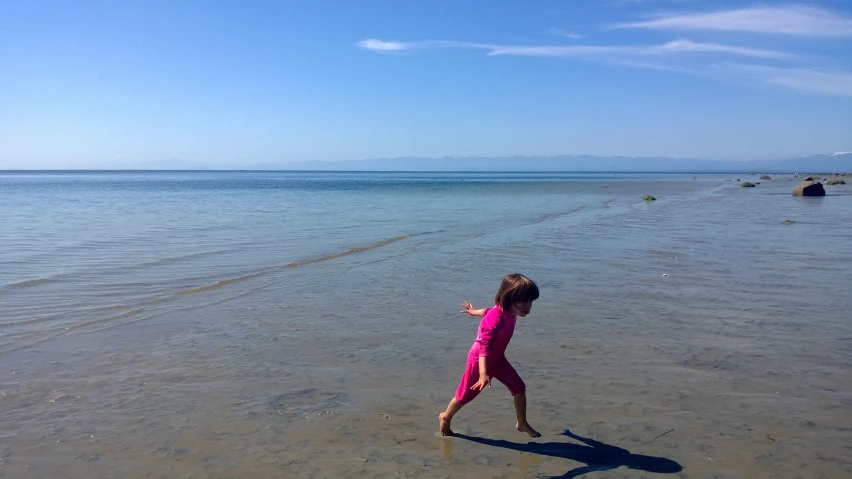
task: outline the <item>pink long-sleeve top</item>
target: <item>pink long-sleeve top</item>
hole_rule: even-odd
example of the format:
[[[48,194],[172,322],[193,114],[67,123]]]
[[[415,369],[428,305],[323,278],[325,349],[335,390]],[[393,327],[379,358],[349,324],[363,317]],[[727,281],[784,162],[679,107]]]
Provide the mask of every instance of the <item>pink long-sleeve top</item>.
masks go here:
[[[485,314],[479,326],[477,336],[469,352],[469,358],[476,361],[480,357],[487,357],[487,363],[493,364],[502,358],[509,343],[512,337],[516,323],[516,316],[505,312],[498,306],[487,309]]]

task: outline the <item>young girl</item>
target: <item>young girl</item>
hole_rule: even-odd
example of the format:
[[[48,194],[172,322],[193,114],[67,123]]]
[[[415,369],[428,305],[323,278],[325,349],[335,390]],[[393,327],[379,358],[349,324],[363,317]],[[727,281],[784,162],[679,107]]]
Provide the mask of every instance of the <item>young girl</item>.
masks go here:
[[[455,394],[444,412],[439,415],[439,428],[442,435],[452,437],[451,421],[455,414],[466,404],[475,398],[486,386],[491,387],[491,379],[496,378],[505,385],[513,396],[517,419],[516,429],[533,437],[542,436],[528,424],[526,417],[526,407],[525,384],[503,354],[513,334],[517,316],[524,317],[530,312],[533,301],[539,298],[539,291],[536,284],[528,278],[519,274],[509,274],[504,278],[496,295],[494,307],[477,310],[468,302],[464,302],[462,313],[477,317],[483,317],[479,327],[477,337],[469,352],[465,370]]]

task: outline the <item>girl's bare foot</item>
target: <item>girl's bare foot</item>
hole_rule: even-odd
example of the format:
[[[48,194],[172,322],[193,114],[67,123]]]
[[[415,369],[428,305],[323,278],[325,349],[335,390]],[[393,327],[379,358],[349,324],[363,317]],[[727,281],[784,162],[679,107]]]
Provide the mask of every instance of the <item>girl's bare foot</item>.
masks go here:
[[[443,436],[454,436],[454,432],[450,429],[451,423],[451,418],[447,418],[446,412],[439,414],[439,430]]]
[[[516,429],[521,432],[525,432],[534,438],[541,437],[541,434],[532,428],[527,422],[523,424],[516,424]]]

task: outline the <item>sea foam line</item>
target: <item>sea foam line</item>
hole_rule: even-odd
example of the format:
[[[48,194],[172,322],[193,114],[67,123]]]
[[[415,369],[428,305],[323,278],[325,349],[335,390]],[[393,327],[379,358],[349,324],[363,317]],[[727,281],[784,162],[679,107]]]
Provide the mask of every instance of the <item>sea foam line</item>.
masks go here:
[[[182,295],[186,295],[204,292],[214,290],[225,286],[289,268],[294,268],[323,262],[347,256],[372,250],[394,243],[417,236],[430,233],[431,232],[408,234],[394,237],[371,244],[317,257],[304,260],[291,262],[284,265],[268,268],[263,270],[240,276],[219,280],[213,283],[179,291],[178,294]]]

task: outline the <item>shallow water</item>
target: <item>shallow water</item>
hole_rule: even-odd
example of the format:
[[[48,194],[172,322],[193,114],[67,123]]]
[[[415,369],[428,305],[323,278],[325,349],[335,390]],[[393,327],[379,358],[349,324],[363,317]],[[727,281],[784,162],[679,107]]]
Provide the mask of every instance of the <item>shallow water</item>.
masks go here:
[[[501,174],[198,173],[0,174],[0,359],[0,477],[470,477],[526,477],[589,473],[589,477],[678,477],[847,477],[851,475],[852,327],[849,322],[852,251],[852,188],[832,186],[826,198],[792,198],[793,182],[783,175],[748,190],[726,180],[748,176]],[[544,436],[534,441],[513,430],[512,401],[499,383],[460,412],[452,427],[468,437],[438,439],[436,417],[453,393],[478,323],[457,313],[462,300],[488,305],[503,273],[520,270],[539,282],[543,295],[519,326],[507,354],[529,386],[529,418]],[[640,201],[646,192],[657,196],[657,202]]]

